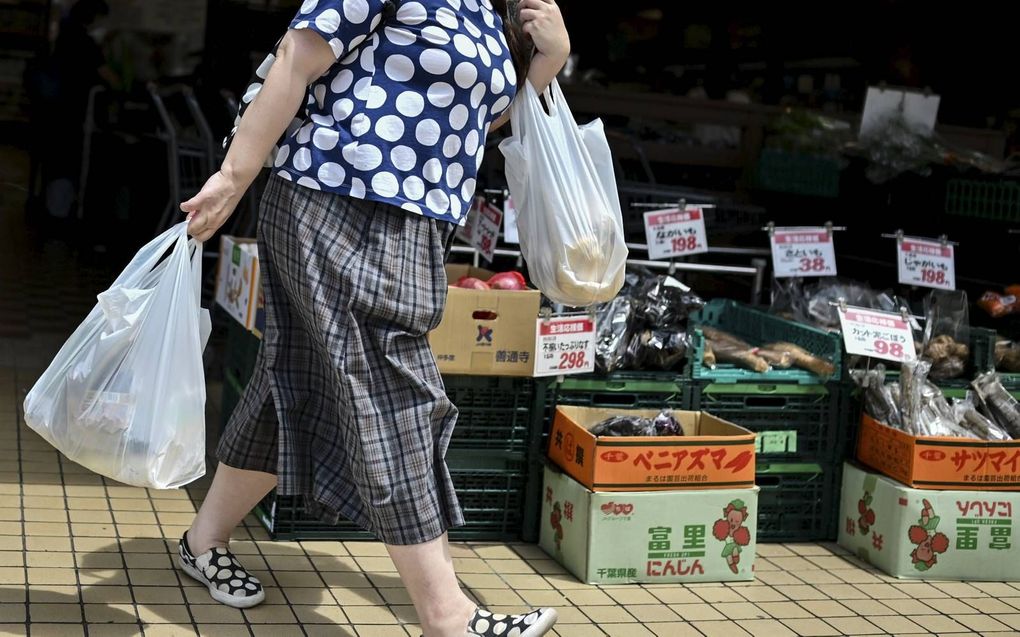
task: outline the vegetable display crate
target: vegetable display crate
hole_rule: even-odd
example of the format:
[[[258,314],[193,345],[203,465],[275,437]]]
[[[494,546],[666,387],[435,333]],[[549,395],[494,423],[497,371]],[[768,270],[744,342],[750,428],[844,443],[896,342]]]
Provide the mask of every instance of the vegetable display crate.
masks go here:
[[[1008,223],[1020,222],[1020,182],[1009,180],[978,180],[952,179],[947,184],[946,190],[945,209],[947,214]]]
[[[852,448],[853,434],[846,419],[849,408],[849,391],[842,384],[833,382],[813,385],[794,383],[702,383],[689,385],[690,398],[687,402],[690,409],[703,411],[756,432],[757,461],[812,462],[841,462]]]
[[[794,542],[832,540],[836,538],[842,467],[842,463],[832,464],[800,463],[796,464],[769,463],[758,462],[756,484],[760,487],[759,498],[759,514],[757,536],[759,542]]]
[[[972,327],[970,331],[970,340],[969,345],[971,353],[963,374],[958,378],[936,381],[936,385],[943,390],[944,395],[948,398],[963,398],[971,386],[971,381],[979,374],[994,369],[995,365],[995,356],[994,352],[997,335],[994,330]],[[1010,384],[1020,391],[1020,375],[1002,375],[1004,385],[1008,390],[1012,391]],[[887,377],[887,383],[899,379],[899,369],[888,372]]]
[[[786,342],[796,345],[817,356],[833,363],[835,369],[832,379],[839,380],[842,376],[842,357],[843,349],[840,335],[782,319],[731,300],[718,299],[707,303],[703,309],[692,315],[691,322],[694,329],[688,367],[692,380],[719,383],[758,382],[792,382],[804,384],[818,384],[823,381],[815,374],[798,368],[776,369],[761,373],[752,371],[730,363],[718,363],[714,369],[703,364],[706,340],[698,325],[705,325],[719,329],[745,341],[752,346],[763,346],[771,343]]]
[[[759,189],[773,192],[825,198],[835,198],[839,196],[841,175],[843,166],[838,158],[798,153],[772,148],[767,148],[762,151],[755,171],[755,183]]]
[[[448,375],[443,377],[447,394],[458,409],[459,415],[450,444],[450,449],[478,449],[525,453],[536,448],[542,434],[544,411],[550,390],[550,383],[547,379],[515,377],[460,376]]]
[[[684,389],[689,383],[679,372],[650,372],[622,371],[603,376],[599,375],[567,376],[555,388],[556,404],[575,406],[610,408],[641,409],[672,408],[677,409],[687,409]]]
[[[230,317],[227,330],[224,357],[224,371],[233,375],[234,379],[240,382],[242,388],[247,385],[253,373],[258,352],[261,342],[256,336],[235,320]]]
[[[446,458],[467,525],[449,530],[450,538],[454,540],[495,541],[513,541],[521,539],[524,520],[528,515],[537,520],[538,514],[528,511],[528,507],[537,508],[542,504],[538,496],[532,496],[531,492],[541,493],[541,465],[527,462],[522,455],[497,452],[459,450],[449,452]],[[255,513],[274,540],[312,540],[316,539],[349,540],[374,539],[372,535],[348,520],[341,520],[339,524],[329,524],[307,514],[301,498],[292,496],[277,496],[275,492],[268,495],[258,506]]]

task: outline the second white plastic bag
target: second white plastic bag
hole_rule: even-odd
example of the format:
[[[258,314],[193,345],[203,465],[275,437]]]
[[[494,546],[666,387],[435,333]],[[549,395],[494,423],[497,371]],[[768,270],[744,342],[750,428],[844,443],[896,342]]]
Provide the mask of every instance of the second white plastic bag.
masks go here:
[[[579,127],[574,120],[558,83],[554,81],[544,95],[548,113],[530,82],[525,82],[511,109],[513,136],[500,143],[500,149],[505,157],[507,182],[518,212],[517,221],[521,248],[531,278],[542,292],[555,302],[574,307],[584,307],[613,299],[623,285],[628,254],[611,153],[600,119]]]
[[[187,237],[187,224],[182,222],[142,248],[109,289],[98,295],[98,304],[68,340],[29,393],[24,404],[26,424],[74,462],[107,477],[130,485],[163,489],[179,487],[205,475],[205,384],[202,354],[211,328],[208,311],[200,307],[202,245]]]

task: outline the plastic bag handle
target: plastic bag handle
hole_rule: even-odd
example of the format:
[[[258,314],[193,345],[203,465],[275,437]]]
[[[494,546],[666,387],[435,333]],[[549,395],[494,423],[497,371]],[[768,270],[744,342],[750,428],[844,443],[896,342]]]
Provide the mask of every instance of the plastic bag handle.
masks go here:
[[[187,222],[181,222],[156,237],[140,249],[112,284],[127,287],[136,287],[143,277],[152,270],[167,251],[178,241],[187,237]]]

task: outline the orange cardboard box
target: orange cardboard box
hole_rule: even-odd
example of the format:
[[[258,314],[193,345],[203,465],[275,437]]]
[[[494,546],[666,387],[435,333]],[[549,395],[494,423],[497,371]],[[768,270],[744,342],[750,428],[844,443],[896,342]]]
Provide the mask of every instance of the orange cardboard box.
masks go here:
[[[685,435],[665,437],[595,437],[588,429],[609,417],[628,415],[653,418],[660,413],[656,410],[628,410],[559,406],[556,411],[548,451],[550,459],[581,484],[596,492],[697,489],[730,489],[752,487],[755,482],[755,433],[704,412],[675,411],[674,415],[682,425]]]
[[[917,437],[879,422],[865,414],[863,418],[857,446],[857,460],[913,488],[939,490],[979,490],[1020,491],[1020,440],[1006,441],[983,441],[937,436]]]

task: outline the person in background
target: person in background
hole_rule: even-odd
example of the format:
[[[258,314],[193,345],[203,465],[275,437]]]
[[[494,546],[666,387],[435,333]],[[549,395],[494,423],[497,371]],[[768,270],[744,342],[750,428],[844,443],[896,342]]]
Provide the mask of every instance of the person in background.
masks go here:
[[[538,637],[549,632],[557,617],[554,609],[536,609],[517,615],[496,615],[477,607],[460,588],[449,550],[447,530],[464,522],[445,457],[458,412],[447,396],[426,336],[441,321],[448,287],[444,264],[453,233],[470,208],[488,133],[507,122],[513,97],[525,80],[542,93],[562,68],[571,49],[560,11],[554,0],[305,0],[273,55],[260,66],[244,97],[239,123],[222,166],[195,197],[181,204],[193,236],[205,242],[224,224],[270,154],[273,175],[262,200],[257,236],[267,319],[254,375],[223,433],[217,454],[220,462],[207,497],[179,547],[182,570],[207,586],[216,601],[247,608],[264,600],[262,584],[243,568],[227,546],[233,529],[268,492],[302,496],[306,506],[326,521],[349,518],[382,539],[416,608],[425,637]],[[274,153],[274,147],[300,108],[297,121]]]

